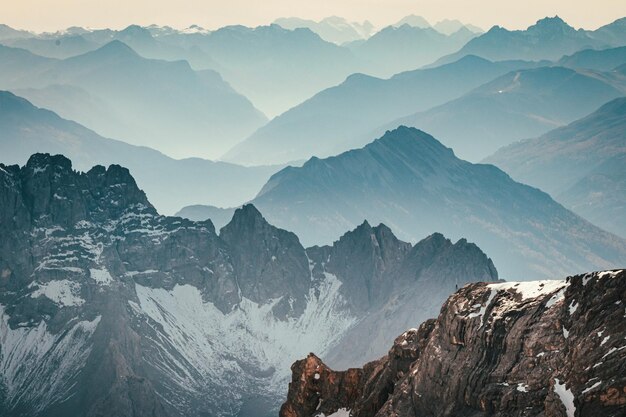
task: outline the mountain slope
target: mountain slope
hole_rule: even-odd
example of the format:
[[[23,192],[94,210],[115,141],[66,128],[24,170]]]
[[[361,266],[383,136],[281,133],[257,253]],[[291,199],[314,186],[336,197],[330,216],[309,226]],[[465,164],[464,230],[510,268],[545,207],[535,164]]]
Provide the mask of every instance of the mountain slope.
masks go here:
[[[430,27],[422,28],[405,24],[399,26],[389,26],[381,30],[365,40],[346,45],[355,55],[366,62],[366,73],[380,77],[389,77],[400,72],[412,70],[433,62],[443,56],[456,51],[477,35],[464,27],[449,35],[441,33]]]
[[[123,42],[144,58],[171,61],[187,61],[195,71],[212,70],[217,72],[238,92],[244,95],[266,114],[270,116],[283,112],[323,89],[341,82],[348,75],[363,68],[348,49],[324,40],[310,30],[301,28],[289,30],[273,24],[254,28],[239,26],[229,26],[210,31],[194,26],[184,30],[177,30],[165,27],[131,25],[121,30],[104,29],[92,30],[77,28],[53,34],[32,35],[6,44],[28,49],[32,52],[51,57],[66,58],[98,49],[113,41]],[[330,18],[328,25],[340,28],[341,24]]]
[[[587,49],[568,56],[565,56],[558,61],[558,65],[569,68],[578,69],[589,69],[601,71],[609,71],[626,64],[626,47],[617,47],[619,48],[614,48],[599,50]]]
[[[615,46],[626,46],[626,17],[618,19],[611,23],[603,26],[593,32],[592,36],[597,39],[601,40],[607,44]]]
[[[437,235],[416,246],[398,241],[385,226],[359,229],[334,247],[305,250],[293,233],[273,227],[249,204],[236,211],[231,222],[217,234],[211,222],[192,222],[181,218],[159,216],[125,168],[96,166],[85,173],[73,171],[69,160],[59,155],[35,154],[24,167],[0,165],[0,334],[0,410],[3,416],[87,416],[100,415],[133,416],[274,416],[283,397],[290,362],[312,348],[321,353],[330,352],[352,326],[370,320],[368,315],[406,291],[428,290],[427,282],[439,283],[432,295],[434,301],[451,290],[455,278],[459,283],[497,278],[492,262],[475,246],[464,241],[454,244]],[[364,287],[367,281],[351,273],[351,265],[385,265],[370,272],[367,283],[376,282],[386,290],[372,295],[366,302],[348,289]],[[379,251],[359,250],[372,246],[373,238],[395,243]],[[418,319],[436,314],[436,309],[424,308]],[[382,342],[373,354],[380,355],[390,339]],[[395,306],[408,315],[413,305]],[[397,330],[393,322],[386,320],[379,325]],[[439,265],[443,271],[461,276],[439,275]],[[319,259],[321,251],[330,255]]]
[[[227,26],[205,35],[186,36],[182,42],[188,49],[201,51],[219,64],[218,72],[238,91],[246,96],[259,108],[270,117],[283,112],[310,97],[321,90],[341,82],[345,77],[359,69],[358,62],[350,51],[337,45],[323,40],[309,29],[287,30],[275,24],[253,28],[238,26]],[[196,68],[207,68],[202,60],[189,62]]]
[[[62,117],[72,119],[107,136],[123,138],[134,144],[154,147],[172,156],[182,157],[192,155],[208,157],[215,157],[236,143],[265,122],[265,117],[257,111],[247,99],[237,93],[215,73],[208,74],[195,72],[183,61],[172,62],[144,59],[120,41],[113,41],[98,49],[80,56],[57,61],[45,61],[37,67],[37,71],[27,68],[30,73],[28,77],[23,76],[16,82],[0,76],[2,88],[13,90],[18,89],[36,104],[58,110]],[[108,110],[105,114],[86,114],[83,102],[104,101]],[[67,85],[82,89],[84,94],[71,96],[79,101],[72,106],[67,105],[68,98],[62,88],[52,88],[58,85]],[[18,50],[13,50],[13,55],[24,54]],[[61,103],[57,109],[56,102]]]
[[[84,37],[78,34],[64,34],[59,36],[42,38],[33,36],[3,41],[6,46],[25,49],[35,54],[46,57],[62,59],[86,53],[94,50],[102,45],[88,40]]]
[[[238,205],[252,198],[267,180],[280,167],[247,167],[195,158],[176,160],[150,148],[134,146],[120,141],[104,138],[78,124],[61,118],[54,113],[34,106],[27,101],[8,92],[0,92],[0,153],[5,163],[24,164],[33,153],[39,152],[60,153],[72,158],[77,169],[86,171],[96,164],[109,165],[113,163],[121,163],[130,168],[149,197],[162,212],[173,213],[182,206],[199,202],[206,202],[226,206]]]
[[[377,130],[376,135],[400,125],[413,126],[431,133],[442,140],[445,145],[453,148],[459,157],[472,161],[480,161],[501,147],[522,139],[536,137],[557,127],[565,125],[588,114],[610,100],[626,95],[626,84],[623,77],[613,77],[612,73],[607,74],[582,70],[577,71],[560,67],[542,67],[534,69],[515,71],[498,78],[455,100],[429,110],[396,120]]]
[[[457,52],[441,59],[439,63],[445,63],[452,62],[466,55],[476,55],[494,61],[514,59],[535,60],[557,60],[564,55],[568,55],[583,49],[611,46],[623,46],[607,44],[605,40],[595,39],[592,34],[582,30],[576,30],[557,16],[553,18],[543,18],[525,30],[510,31],[496,25],[484,34],[470,41]]]
[[[565,205],[584,217],[606,229],[622,236],[626,236],[626,202],[623,197],[626,186],[626,173],[623,168],[626,155],[626,98],[620,98],[606,104],[590,115],[574,122],[565,127],[554,130],[539,138],[518,142],[500,150],[485,160],[500,167],[518,180],[544,189]]]
[[[305,102],[277,117],[227,153],[223,158],[229,161],[249,164],[286,162],[308,158],[314,155],[322,157],[338,153],[367,143],[370,139],[363,137],[376,128],[389,121],[442,104],[460,96],[483,84],[516,68],[525,68],[529,64],[518,62],[494,63],[475,57],[466,57],[457,62],[431,69],[406,72],[384,80],[360,74],[353,75],[340,85],[321,92]]]
[[[333,16],[322,19],[318,22],[310,20],[297,18],[280,18],[275,20],[274,23],[286,29],[293,30],[299,28],[307,28],[319,35],[323,40],[340,45],[352,41],[368,38],[372,33],[374,28],[369,21],[360,22],[349,22],[345,19],[337,16]]]
[[[253,201],[273,223],[295,231],[305,243],[329,242],[337,238],[337,231],[351,227],[365,218],[374,223],[381,222],[396,230],[400,238],[412,240],[438,230],[452,238],[466,237],[486,250],[499,268],[501,275],[507,279],[522,279],[569,274],[574,272],[615,266],[626,261],[626,241],[596,227],[567,210],[541,191],[516,182],[495,166],[469,163],[457,158],[452,151],[430,136],[416,129],[400,127],[363,148],[325,159],[312,158],[300,168],[287,167],[273,176]]]
[[[468,416],[489,415],[499,417],[521,416],[538,417],[549,416],[586,417],[623,415],[626,395],[623,389],[626,379],[624,372],[626,327],[623,320],[623,291],[626,275],[623,270],[590,273],[561,280],[518,283],[476,284],[468,285],[448,299],[436,320],[430,320],[399,335],[386,356],[357,368],[341,372],[333,371],[313,354],[293,364],[288,399],[281,409],[280,417],[304,417],[320,415],[371,417],[414,416]],[[354,345],[368,341],[355,340]]]

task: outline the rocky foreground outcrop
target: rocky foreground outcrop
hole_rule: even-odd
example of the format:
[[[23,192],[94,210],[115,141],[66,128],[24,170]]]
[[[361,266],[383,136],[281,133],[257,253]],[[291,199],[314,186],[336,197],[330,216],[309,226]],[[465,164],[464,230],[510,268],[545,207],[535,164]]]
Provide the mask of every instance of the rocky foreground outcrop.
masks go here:
[[[361,368],[339,372],[331,370],[314,353],[295,363],[287,400],[281,409],[280,417],[303,417],[336,415],[357,417],[450,416],[617,417],[626,415],[626,271],[614,270],[574,276],[562,281],[541,281],[516,283],[468,284],[449,298],[436,319],[426,321],[417,329],[408,330],[396,339],[388,355]],[[367,339],[353,342],[367,344]]]

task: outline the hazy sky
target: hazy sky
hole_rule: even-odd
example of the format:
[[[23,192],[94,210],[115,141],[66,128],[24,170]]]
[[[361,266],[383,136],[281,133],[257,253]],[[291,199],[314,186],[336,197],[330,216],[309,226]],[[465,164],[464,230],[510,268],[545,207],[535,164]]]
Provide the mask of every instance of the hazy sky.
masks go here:
[[[14,27],[39,31],[52,31],[71,26],[77,26],[122,28],[132,23],[144,25],[154,23],[182,28],[195,24],[211,29],[230,24],[241,24],[252,26],[266,24],[278,17],[295,16],[314,19],[335,15],[359,21],[367,19],[379,27],[396,21],[408,14],[422,15],[433,23],[444,18],[453,18],[478,25],[486,29],[496,24],[513,29],[526,27],[542,17],[557,14],[574,26],[592,29],[626,15],[626,0],[595,0],[591,2],[580,0],[323,0],[105,0],[0,0],[1,22]]]

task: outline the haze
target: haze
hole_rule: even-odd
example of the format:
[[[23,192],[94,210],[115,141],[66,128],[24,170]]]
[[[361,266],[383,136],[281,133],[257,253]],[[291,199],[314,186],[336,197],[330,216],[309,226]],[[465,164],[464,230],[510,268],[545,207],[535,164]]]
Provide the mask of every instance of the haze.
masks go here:
[[[194,23],[210,29],[232,24],[255,26],[267,24],[277,18],[294,16],[312,19],[320,19],[334,14],[356,21],[369,20],[378,27],[392,23],[409,14],[421,15],[433,22],[446,18],[455,18],[487,29],[496,24],[512,29],[525,28],[541,17],[558,15],[574,26],[593,29],[614,20],[615,16],[626,16],[626,3],[622,0],[597,0],[592,7],[583,2],[567,0],[529,0],[524,2],[501,0],[445,0],[323,0],[315,1],[293,0],[268,0],[261,2],[253,2],[245,0],[210,0],[206,1],[184,0],[135,0],[131,2],[124,0],[112,0],[105,2],[97,0],[25,0],[17,2],[4,0],[2,9],[3,22],[14,27],[37,31],[54,31],[71,26],[122,28],[130,24],[152,24],[167,25],[182,28]]]

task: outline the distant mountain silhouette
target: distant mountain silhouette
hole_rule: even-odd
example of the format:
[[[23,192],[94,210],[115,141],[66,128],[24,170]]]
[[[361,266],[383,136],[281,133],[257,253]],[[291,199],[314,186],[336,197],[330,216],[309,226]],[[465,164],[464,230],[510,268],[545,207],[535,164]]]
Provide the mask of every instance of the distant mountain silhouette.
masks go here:
[[[447,35],[451,35],[461,30],[466,29],[471,32],[479,34],[485,32],[480,28],[471,24],[465,24],[458,20],[443,19],[432,26],[424,17],[413,14],[404,17],[392,26],[399,27],[406,24],[413,27],[420,28],[432,28],[438,32]]]
[[[265,122],[266,118],[244,97],[237,93],[213,71],[194,72],[186,61],[170,62],[143,58],[121,41],[112,41],[97,50],[63,60],[40,59],[19,49],[3,48],[5,58],[0,66],[8,69],[0,74],[0,88],[17,90],[37,105],[46,106],[63,117],[74,120],[106,136],[122,138],[130,143],[154,147],[172,156],[181,157],[192,155],[208,157],[216,157],[248,135]],[[89,112],[93,102],[100,102],[107,111],[101,114]],[[81,94],[68,95],[66,85],[82,90]]]
[[[174,35],[158,38],[163,42],[176,44],[206,55],[220,66],[214,67],[203,59],[189,59],[194,68],[215,68],[238,91],[247,97],[265,113],[271,116],[282,112],[299,103],[323,89],[339,83],[348,75],[358,70],[359,66],[356,59],[350,51],[332,43],[325,41],[309,29],[302,28],[287,30],[277,24],[253,28],[238,26],[228,26],[207,34],[185,35]]]
[[[519,140],[538,136],[557,127],[562,126],[588,114],[606,102],[626,94],[626,83],[622,77],[614,77],[610,74],[592,73],[557,67],[543,67],[534,69],[514,71],[486,84],[459,98],[443,105],[408,117],[404,117],[387,124],[373,133],[380,134],[399,125],[413,126],[430,132],[451,148],[462,158],[472,161],[480,161],[501,147]]]
[[[312,20],[303,19],[294,17],[288,18],[279,18],[273,22],[286,29],[293,30],[299,28],[307,28],[314,32],[326,41],[335,43],[340,45],[347,42],[368,38],[374,32],[374,27],[368,20],[361,23],[348,21],[344,18],[336,16],[332,16],[323,19],[317,22]]]
[[[569,211],[539,190],[516,182],[495,166],[469,163],[457,158],[454,153],[431,136],[416,129],[400,127],[363,148],[325,159],[312,158],[300,168],[287,167],[273,176],[253,202],[273,223],[294,230],[305,244],[328,243],[339,237],[339,231],[360,223],[364,217],[371,223],[384,223],[397,232],[399,238],[415,240],[438,229],[453,239],[463,236],[487,251],[504,279],[527,279],[556,276],[620,265],[626,263],[626,241],[602,230]]]
[[[482,35],[470,41],[457,52],[439,60],[437,64],[447,63],[457,60],[461,57],[472,54],[496,61],[513,59],[536,60],[555,60],[583,49],[611,46],[619,46],[608,44],[606,40],[595,38],[592,33],[582,30],[576,30],[557,16],[552,18],[545,18],[524,30],[510,31],[499,26],[495,26]]]
[[[456,51],[477,35],[464,27],[449,35],[441,33],[430,27],[422,28],[405,23],[401,27],[390,26],[383,29],[364,41],[359,41],[346,45],[356,56],[365,62],[365,66],[363,70],[370,74],[382,77],[388,77],[399,72],[412,70],[432,62],[445,55]]]
[[[225,155],[223,159],[247,164],[284,162],[306,159],[314,155],[321,157],[332,155],[356,147],[363,146],[371,140],[371,131],[392,120],[439,105],[456,98],[489,81],[514,69],[527,67],[532,64],[521,62],[510,62],[494,63],[469,55],[455,63],[431,69],[417,70],[399,74],[387,80],[380,79],[360,74],[352,75],[340,85],[323,91],[296,107],[275,118]]]
[[[46,57],[62,59],[82,54],[96,49],[102,45],[88,40],[80,34],[63,34],[58,36],[42,38],[34,37],[21,37],[16,39],[2,40],[3,44],[13,47],[26,49],[31,52]]]
[[[474,33],[479,34],[485,32],[481,28],[471,24],[465,24],[457,20],[445,19],[436,23],[433,28],[438,31],[445,34],[452,34],[464,28]]]
[[[489,163],[494,163],[509,173],[516,179],[541,188],[547,191],[567,207],[605,229],[626,238],[626,98],[620,98],[606,104],[590,115],[574,122],[567,126],[552,131],[536,139],[525,140],[503,148],[487,159]]]
[[[626,17],[623,17],[609,24],[605,25],[594,31],[593,30],[592,36],[596,39],[600,40],[608,45],[615,46],[626,46]]]
[[[565,67],[577,69],[590,69],[602,71],[609,71],[615,69],[620,66],[626,64],[626,46],[624,47],[611,48],[601,50],[587,49],[577,52],[571,55],[565,56],[558,61],[558,65]]]
[[[27,31],[15,29],[5,24],[0,24],[0,41],[4,41],[34,36],[33,34]]]
[[[182,206],[199,202],[203,202],[226,206],[238,205],[252,198],[271,174],[277,171],[280,167],[259,167],[249,168],[197,158],[174,160],[155,150],[105,138],[78,124],[61,118],[53,112],[35,107],[26,100],[7,92],[0,92],[0,152],[4,163],[24,164],[34,152],[44,152],[72,157],[75,169],[86,170],[96,164],[109,165],[115,163],[122,163],[131,168],[138,182],[158,209],[162,212],[172,214]]]

